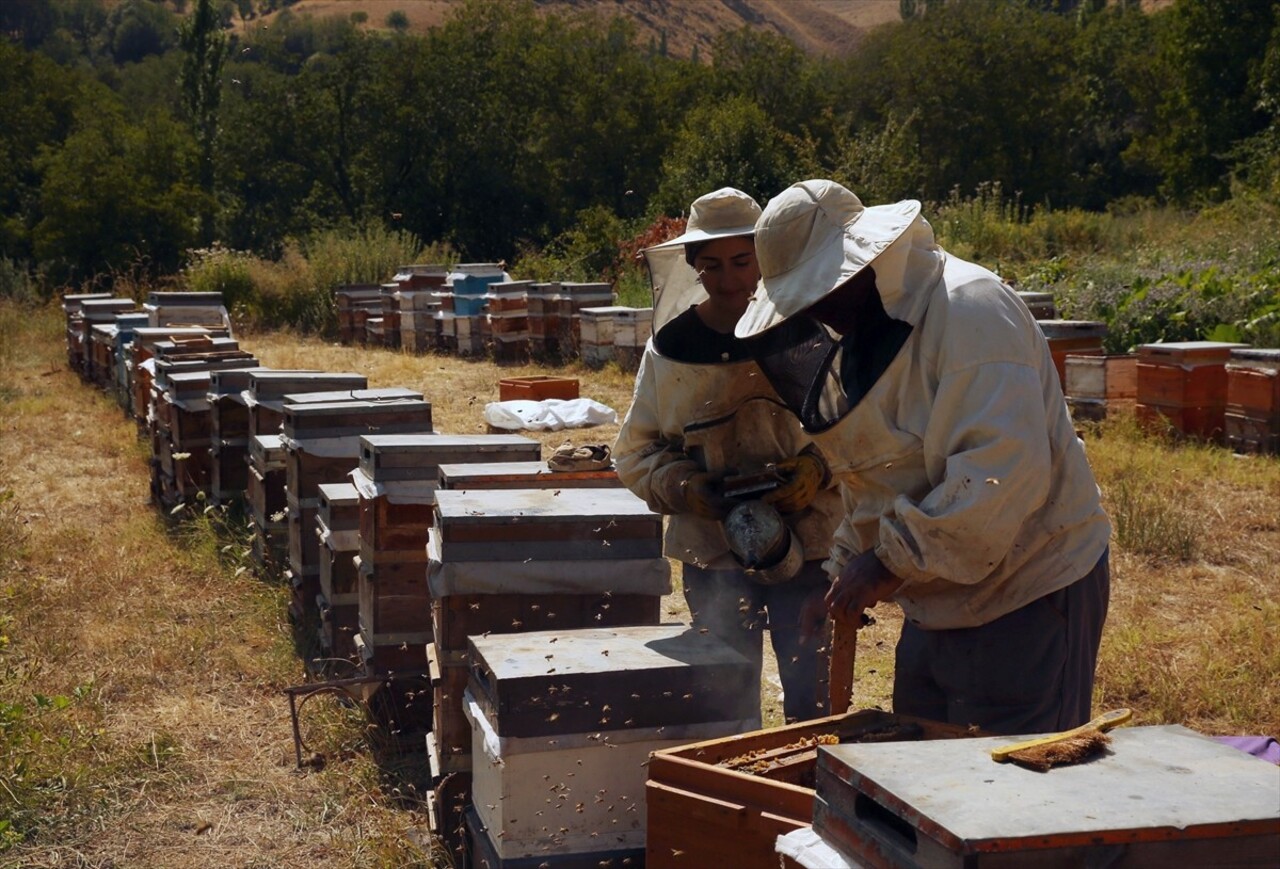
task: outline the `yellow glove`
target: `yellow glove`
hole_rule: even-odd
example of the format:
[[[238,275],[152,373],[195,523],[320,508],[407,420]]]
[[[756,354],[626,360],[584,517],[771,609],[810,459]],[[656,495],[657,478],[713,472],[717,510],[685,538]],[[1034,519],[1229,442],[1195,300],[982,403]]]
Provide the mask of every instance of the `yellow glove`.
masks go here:
[[[733,501],[722,494],[720,483],[721,475],[714,475],[704,472],[696,472],[685,479],[680,485],[688,511],[703,518],[717,520],[725,518],[734,505]]]
[[[781,513],[785,514],[797,512],[804,509],[812,502],[829,478],[828,469],[821,457],[811,452],[805,452],[793,458],[776,463],[775,468],[786,481],[773,491],[762,496],[761,500],[771,505]]]

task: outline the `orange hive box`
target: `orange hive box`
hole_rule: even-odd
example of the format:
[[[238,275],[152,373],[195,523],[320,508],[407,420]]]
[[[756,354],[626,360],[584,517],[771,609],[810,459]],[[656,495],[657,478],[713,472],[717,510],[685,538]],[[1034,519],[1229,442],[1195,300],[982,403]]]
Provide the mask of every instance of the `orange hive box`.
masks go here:
[[[499,380],[499,397],[501,401],[518,400],[528,400],[539,401],[550,398],[569,400],[579,398],[579,381],[575,378],[566,378],[547,375],[518,376]]]
[[[1103,342],[1107,329],[1105,323],[1094,321],[1056,320],[1038,320],[1037,322],[1048,343],[1060,383],[1066,383],[1065,361],[1067,354],[1099,356],[1104,355]]]
[[[1267,452],[1280,455],[1280,349],[1247,348],[1233,350],[1226,368],[1227,390],[1224,424],[1228,446],[1243,452]]]
[[[1203,341],[1143,345],[1138,348],[1137,413],[1140,421],[1147,426],[1169,426],[1179,434],[1211,440],[1223,435],[1226,398],[1226,364],[1232,350],[1243,348],[1242,344]]]

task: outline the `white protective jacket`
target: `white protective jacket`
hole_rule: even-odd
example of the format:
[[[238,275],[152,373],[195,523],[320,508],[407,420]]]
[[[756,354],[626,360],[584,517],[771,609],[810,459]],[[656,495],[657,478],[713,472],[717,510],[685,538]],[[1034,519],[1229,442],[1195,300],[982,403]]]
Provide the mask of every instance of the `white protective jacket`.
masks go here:
[[[655,511],[668,515],[665,537],[665,554],[680,561],[716,569],[738,568],[719,522],[683,512],[680,484],[694,470],[749,472],[761,470],[768,464],[795,456],[813,443],[793,415],[779,399],[754,361],[696,365],[678,362],[658,354],[652,340],[647,343],[636,380],[632,404],[623,422],[613,452],[618,473],[623,483]],[[821,491],[809,508],[783,517],[803,547],[806,560],[822,559],[830,550],[833,530],[843,512],[837,490],[832,486]]]
[[[1100,503],[1100,493],[1070,418],[1048,346],[1025,304],[993,272],[949,255],[935,244],[930,225],[919,216],[912,227],[873,261],[877,285],[887,314],[914,327],[903,346],[864,398],[834,426],[814,436],[841,485],[846,514],[838,529],[827,571],[833,575],[852,557],[873,548],[886,567],[906,582],[894,597],[912,622],[928,630],[980,626],[1081,578],[1094,566],[1108,545],[1111,527]]]

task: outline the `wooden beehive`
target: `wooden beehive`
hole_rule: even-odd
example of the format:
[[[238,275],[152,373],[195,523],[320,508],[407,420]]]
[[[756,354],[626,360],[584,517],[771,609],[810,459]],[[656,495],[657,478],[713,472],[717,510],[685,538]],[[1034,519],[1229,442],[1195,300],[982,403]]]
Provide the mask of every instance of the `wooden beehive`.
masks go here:
[[[501,401],[518,400],[527,400],[540,401],[553,398],[567,400],[579,398],[579,379],[549,375],[530,375],[516,377],[502,378],[499,382],[499,397]]]
[[[1137,355],[1095,356],[1067,354],[1064,364],[1064,394],[1074,419],[1099,421],[1106,418],[1109,409],[1119,406],[1130,406],[1136,399]]]
[[[461,464],[443,464],[438,467],[439,488],[449,490],[478,489],[482,490],[507,489],[620,488],[622,484],[614,468],[594,470],[553,471],[542,461],[513,462],[505,461]]]
[[[646,865],[650,869],[685,869],[689,866],[731,865],[738,869],[775,869],[779,864],[773,845],[777,837],[809,825],[813,817],[818,739],[835,738],[842,742],[958,738],[968,734],[964,728],[872,710],[861,711],[658,750],[650,759],[646,787],[648,822]]]
[[[245,497],[254,536],[254,559],[259,568],[268,571],[283,566],[287,559],[287,505],[285,483],[285,455],[279,434],[251,436],[249,440],[248,470]]]
[[[321,642],[331,657],[352,659],[356,657],[355,636],[359,629],[358,574],[354,558],[358,552],[359,497],[356,488],[348,482],[319,485],[317,499],[317,536],[320,544]]]
[[[1243,452],[1280,453],[1280,349],[1245,348],[1232,350],[1227,367],[1227,391],[1224,424],[1227,443],[1234,449]]]
[[[1057,320],[1057,312],[1053,293],[1043,292],[1018,291],[1017,295],[1027,306],[1033,317],[1037,320]]]
[[[1012,740],[1004,737],[822,747],[819,756],[813,828],[828,842],[862,866],[909,867],[1117,866],[1158,867],[1274,866],[1280,853],[1280,778],[1274,765],[1177,725],[1114,729],[1106,753],[1090,762],[1056,767],[1046,774],[992,761],[989,750]]]
[[[625,488],[609,489],[528,490],[512,490],[500,493],[479,491],[437,491],[438,512],[433,533],[442,561],[481,561],[488,562],[541,560],[568,561],[610,559],[644,559],[661,557],[661,517],[649,510],[646,504]]]
[[[1061,383],[1065,383],[1065,367],[1067,355],[1077,355],[1100,356],[1104,355],[1103,342],[1107,332],[1105,323],[1094,321],[1054,320],[1037,320],[1038,324],[1048,343],[1052,358]]]
[[[381,303],[381,293],[380,286],[376,284],[353,284],[338,286],[334,292],[340,343],[346,345],[364,342],[364,318],[370,308],[380,309]]]
[[[741,689],[757,678],[749,662],[720,639],[680,624],[471,637],[468,659],[471,672],[466,710],[472,725],[472,792],[476,821],[500,861],[625,850],[637,861],[645,849],[645,766],[651,751],[737,732],[759,719],[753,693]]]
[[[1192,341],[1142,345],[1138,349],[1138,373],[1137,412],[1140,422],[1149,427],[1170,428],[1177,434],[1209,440],[1219,440],[1224,434],[1227,377],[1225,367],[1232,351],[1245,345],[1222,342]]]
[[[356,373],[339,373],[310,370],[268,370],[251,373],[248,386],[243,394],[250,418],[249,435],[278,434],[282,426],[285,396],[307,392],[318,392],[367,388],[367,377]]]

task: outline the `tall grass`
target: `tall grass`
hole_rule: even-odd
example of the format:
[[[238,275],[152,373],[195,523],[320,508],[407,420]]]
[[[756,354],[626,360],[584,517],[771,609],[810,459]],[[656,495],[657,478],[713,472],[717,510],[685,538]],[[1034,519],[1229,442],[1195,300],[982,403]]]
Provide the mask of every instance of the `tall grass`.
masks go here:
[[[441,243],[424,246],[414,235],[402,230],[388,230],[380,224],[371,223],[360,226],[321,231],[286,245],[278,258],[270,259],[220,246],[192,251],[180,281],[191,291],[220,292],[237,322],[257,328],[290,328],[308,333],[333,334],[336,324],[333,289],[343,284],[388,282],[400,265],[424,262],[451,264],[458,258],[450,245]]]

